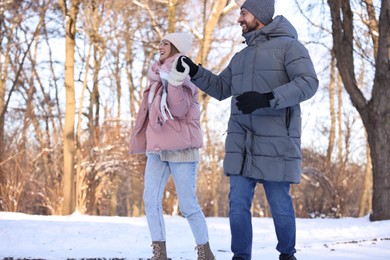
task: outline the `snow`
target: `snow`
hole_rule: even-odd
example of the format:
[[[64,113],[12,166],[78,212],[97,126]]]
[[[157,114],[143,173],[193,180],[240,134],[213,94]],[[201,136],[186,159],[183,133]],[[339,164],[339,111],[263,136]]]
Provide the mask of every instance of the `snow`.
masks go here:
[[[150,237],[145,217],[110,217],[81,215],[76,213],[69,216],[41,216],[18,213],[0,212],[0,260],[9,258],[58,260],[67,259],[124,259],[128,260],[151,256]],[[317,259],[315,260],[353,260],[386,260],[390,259],[390,220],[384,221],[370,222],[368,216],[361,218],[321,219],[297,219],[297,259],[302,260]],[[172,260],[181,259],[196,260],[195,243],[187,221],[179,216],[165,216],[167,232],[167,241],[168,255]],[[276,239],[271,218],[253,218],[254,238],[252,260],[265,259],[278,259],[278,253],[275,249]],[[218,260],[231,259],[229,222],[228,218],[220,218],[208,217],[207,221],[209,229],[210,245]]]

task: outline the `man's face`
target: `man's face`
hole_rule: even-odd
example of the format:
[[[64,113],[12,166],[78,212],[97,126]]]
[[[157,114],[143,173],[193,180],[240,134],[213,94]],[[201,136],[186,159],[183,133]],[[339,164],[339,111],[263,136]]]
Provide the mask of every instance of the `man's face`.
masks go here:
[[[239,18],[237,22],[239,23],[242,28],[242,32],[243,34],[249,32],[263,28],[266,25],[264,25],[257,20],[254,15],[244,8],[242,8],[240,12],[240,14]]]

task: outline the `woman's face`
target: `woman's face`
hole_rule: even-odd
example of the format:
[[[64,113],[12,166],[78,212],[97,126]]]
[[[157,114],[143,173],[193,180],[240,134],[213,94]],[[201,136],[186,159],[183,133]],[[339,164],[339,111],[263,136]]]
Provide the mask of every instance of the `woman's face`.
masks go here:
[[[160,57],[159,59],[162,64],[166,59],[170,57],[172,50],[172,46],[170,42],[166,40],[162,40],[159,45],[158,49],[159,51]]]

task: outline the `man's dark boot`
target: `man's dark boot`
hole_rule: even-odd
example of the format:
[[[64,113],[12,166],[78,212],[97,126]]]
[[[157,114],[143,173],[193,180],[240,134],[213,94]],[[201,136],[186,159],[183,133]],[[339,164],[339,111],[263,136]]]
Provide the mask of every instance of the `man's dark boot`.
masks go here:
[[[295,254],[290,255],[280,254],[279,259],[280,260],[297,260],[297,258],[293,255]]]

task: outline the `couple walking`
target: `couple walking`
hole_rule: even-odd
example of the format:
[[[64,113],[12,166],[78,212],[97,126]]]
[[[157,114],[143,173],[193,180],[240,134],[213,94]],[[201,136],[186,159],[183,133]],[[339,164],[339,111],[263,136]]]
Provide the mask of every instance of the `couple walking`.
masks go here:
[[[296,235],[295,216],[290,190],[290,184],[299,183],[301,170],[301,118],[300,103],[312,97],[317,90],[318,82],[315,70],[307,50],[297,39],[297,31],[283,15],[274,17],[274,0],[246,0],[241,7],[238,20],[247,46],[235,55],[224,70],[218,75],[196,64],[187,56],[192,46],[191,36],[185,33],[177,32],[163,36],[159,46],[159,60],[152,65],[148,71],[149,85],[144,93],[130,142],[130,153],[145,153],[147,157],[145,172],[144,195],[145,211],[152,242],[153,252],[152,260],[167,260],[166,238],[162,204],[163,193],[169,176],[173,177],[181,212],[188,221],[194,237],[199,260],[214,260],[215,258],[210,246],[207,224],[196,194],[196,180],[199,158],[199,150],[202,146],[202,133],[200,125],[200,107],[198,101],[198,88],[214,98],[221,100],[231,97],[231,110],[225,147],[224,174],[230,178],[229,207],[232,259],[239,260],[250,260],[252,252],[252,227],[250,211],[255,189],[258,183],[262,184],[271,210],[278,242],[276,246],[280,260],[294,260]]]

